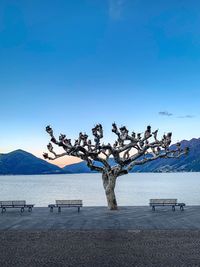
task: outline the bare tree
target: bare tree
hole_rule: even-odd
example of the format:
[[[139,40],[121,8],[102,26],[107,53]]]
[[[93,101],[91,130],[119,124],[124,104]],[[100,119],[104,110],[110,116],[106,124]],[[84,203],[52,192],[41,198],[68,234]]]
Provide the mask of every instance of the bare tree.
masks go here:
[[[114,122],[112,125],[112,132],[117,135],[117,139],[112,146],[110,143],[106,144],[101,143],[101,139],[103,138],[103,129],[101,124],[98,124],[91,130],[94,137],[94,143],[89,139],[87,134],[80,132],[77,140],[72,144],[71,139],[68,139],[65,134],[60,134],[58,141],[54,135],[51,127],[47,125],[46,130],[51,137],[51,141],[47,146],[48,150],[52,153],[52,157],[45,153],[43,155],[45,159],[53,160],[66,155],[70,156],[74,156],[86,161],[88,167],[91,169],[102,173],[103,186],[105,191],[109,210],[117,210],[117,203],[114,189],[115,187],[117,177],[126,174],[137,165],[141,165],[159,158],[178,158],[182,155],[188,153],[188,148],[181,149],[181,144],[177,143],[174,149],[169,149],[172,133],[164,134],[161,140],[158,140],[157,136],[158,130],[151,132],[151,126],[148,126],[144,134],[132,132],[131,135],[125,126],[118,128]],[[55,144],[64,149],[64,153],[58,154],[53,149],[52,143]],[[111,164],[111,158],[115,165]]]

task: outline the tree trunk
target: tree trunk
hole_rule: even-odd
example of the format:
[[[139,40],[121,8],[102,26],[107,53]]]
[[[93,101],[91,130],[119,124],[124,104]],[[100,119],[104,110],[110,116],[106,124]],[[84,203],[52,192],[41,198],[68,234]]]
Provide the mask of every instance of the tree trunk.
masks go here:
[[[111,210],[118,210],[117,203],[114,190],[115,188],[116,180],[117,176],[116,178],[114,175],[102,173],[104,174],[102,176],[103,184],[106,196],[108,207]]]

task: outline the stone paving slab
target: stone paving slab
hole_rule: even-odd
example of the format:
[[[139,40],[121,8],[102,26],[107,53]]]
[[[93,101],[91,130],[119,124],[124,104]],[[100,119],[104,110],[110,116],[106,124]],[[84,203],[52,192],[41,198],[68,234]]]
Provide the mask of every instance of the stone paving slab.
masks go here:
[[[178,208],[174,213],[170,207],[160,207],[154,212],[152,212],[150,207],[146,206],[134,206],[132,207],[119,207],[119,211],[110,211],[105,207],[83,207],[79,213],[78,213],[76,208],[64,208],[60,214],[55,208],[53,213],[48,211],[50,210],[44,206],[44,208],[34,207],[32,214],[27,211],[22,213],[17,209],[10,209],[5,213],[0,213],[0,230],[76,230],[91,230],[122,229],[120,230],[139,229],[171,229],[200,230],[200,206],[187,206],[182,213]]]
[[[0,266],[5,267],[80,267],[130,267],[145,266],[149,267],[153,266],[162,267],[189,267],[200,266],[200,231],[196,230],[103,230],[86,230],[82,231],[74,230],[60,230],[32,231],[28,230],[18,231],[0,231],[0,249],[1,253],[0,262]]]

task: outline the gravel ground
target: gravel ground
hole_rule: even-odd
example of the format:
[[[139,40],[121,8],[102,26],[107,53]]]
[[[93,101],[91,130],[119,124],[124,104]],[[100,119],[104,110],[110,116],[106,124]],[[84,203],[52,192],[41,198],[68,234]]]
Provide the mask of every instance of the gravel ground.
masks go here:
[[[0,267],[13,266],[18,267],[30,266],[46,266],[51,267],[72,266],[91,267],[89,266],[101,267],[105,266],[109,267],[116,266],[114,267],[139,266],[190,266],[200,266],[200,231],[194,230],[110,230],[88,231],[68,231],[64,230],[46,231],[0,231]]]

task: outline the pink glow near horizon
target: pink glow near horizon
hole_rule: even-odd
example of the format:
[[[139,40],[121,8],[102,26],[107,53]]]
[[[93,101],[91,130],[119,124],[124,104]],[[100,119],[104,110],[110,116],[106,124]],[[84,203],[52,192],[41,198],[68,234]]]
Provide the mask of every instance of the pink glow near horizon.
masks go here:
[[[45,160],[48,162],[58,166],[62,168],[63,167],[67,165],[68,165],[72,164],[77,163],[82,161],[78,158],[70,156],[64,156],[66,157],[59,158],[55,160]],[[37,150],[30,150],[32,151],[23,148],[22,150],[26,151],[34,155],[35,156],[44,160],[43,155],[42,157],[42,152]],[[17,149],[17,148],[15,149],[7,147],[8,148],[0,147],[0,153],[6,154],[11,152]]]
[[[72,164],[77,163],[82,161],[78,158],[74,157],[70,157],[66,156],[66,157],[55,159],[57,160],[47,160],[47,162],[51,163],[58,166],[62,168],[63,167],[67,165],[68,165]],[[41,159],[41,156],[40,157]]]

